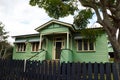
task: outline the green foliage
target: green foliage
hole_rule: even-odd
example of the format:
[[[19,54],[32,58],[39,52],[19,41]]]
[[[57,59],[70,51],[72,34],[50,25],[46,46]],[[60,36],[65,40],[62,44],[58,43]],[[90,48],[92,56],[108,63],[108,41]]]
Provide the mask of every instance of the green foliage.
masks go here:
[[[30,5],[35,6],[37,5],[38,6],[41,8],[42,8],[47,12],[50,17],[57,18],[57,19],[61,17],[64,17],[71,14],[74,14],[74,12],[78,12],[79,13],[75,16],[74,17],[74,24],[77,28],[81,29],[80,32],[83,36],[85,36],[90,39],[91,38],[93,40],[95,40],[99,33],[101,34],[102,33],[98,30],[93,31],[93,30],[88,29],[86,30],[87,25],[89,22],[90,24],[89,19],[91,19],[93,15],[92,9],[91,11],[91,8],[86,7],[88,8],[82,10],[78,10],[78,6],[77,3],[81,1],[73,0],[30,0]],[[88,2],[90,1],[84,0],[80,2],[86,3],[90,3]]]
[[[97,37],[102,35],[104,32],[103,28],[94,28],[94,30],[92,29],[84,29],[80,30],[80,34],[83,36],[84,36],[88,39],[93,42],[96,41]]]
[[[64,2],[61,0],[30,0],[30,5],[34,6],[38,5],[39,7],[44,9],[48,14],[49,16],[57,19],[60,17],[64,17],[69,15],[69,14],[73,15],[74,13],[77,9],[77,8],[74,4],[73,6],[72,0],[68,2],[66,2],[66,0]]]
[[[92,13],[91,9],[94,10],[95,15],[96,13],[97,20],[96,22],[102,25],[105,31],[109,37],[108,37],[111,43],[113,48],[114,48],[115,53],[119,53],[120,51],[120,36],[115,36],[118,29],[119,31],[118,33],[120,33],[120,27],[119,28],[120,22],[120,0],[30,0],[30,4],[33,6],[34,6],[38,5],[41,8],[45,9],[45,10],[48,14],[51,17],[59,19],[57,18],[62,17],[63,17],[67,16],[71,14],[73,15],[74,13],[78,13],[78,15],[74,16],[74,22],[75,26],[79,28],[83,35],[87,37],[91,36],[91,35],[96,37],[97,34],[101,33],[100,31],[96,32],[96,31],[92,29],[91,31],[87,31],[86,27],[89,22],[90,24],[89,19],[91,19],[93,15],[93,11]],[[83,10],[79,10],[79,7],[77,3],[81,3],[82,7],[83,6],[87,8]],[[118,61],[120,61],[120,54],[116,54],[115,56],[116,60],[115,60],[116,62],[119,55],[119,57]],[[94,35],[95,33],[96,35]]]
[[[0,59],[12,59],[13,47],[10,43],[3,41],[4,42],[0,42]]]
[[[88,23],[90,23],[89,20],[90,19],[92,18],[93,14],[90,8],[89,9],[85,9],[80,11],[77,16],[74,17],[74,22],[75,26],[76,26],[80,29],[86,28]]]
[[[8,37],[7,33],[9,33],[4,30],[4,26],[1,22],[0,25],[0,42],[5,41]]]
[[[6,39],[8,38],[8,37],[7,33],[9,33],[5,31],[4,26],[1,22],[0,25],[0,59],[8,59],[9,58],[10,59],[12,55],[13,51],[12,53],[13,49],[13,47],[9,44],[11,43],[8,43]]]

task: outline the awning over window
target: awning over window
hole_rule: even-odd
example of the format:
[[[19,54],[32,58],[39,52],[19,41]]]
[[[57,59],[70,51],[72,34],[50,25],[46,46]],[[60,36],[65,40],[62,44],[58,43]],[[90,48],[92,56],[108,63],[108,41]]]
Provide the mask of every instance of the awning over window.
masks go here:
[[[13,43],[25,43],[26,41],[26,39],[22,40],[17,40]]]
[[[41,40],[38,38],[34,39],[30,39],[29,42],[39,42]],[[42,40],[43,40],[43,39],[42,38]]]
[[[17,40],[13,43],[19,43],[32,42],[39,42],[41,40],[38,38],[33,38],[35,39],[30,39],[29,40],[27,39]],[[42,42],[44,39],[45,38],[42,38]]]
[[[76,39],[77,40],[78,39],[82,39],[86,37],[80,36],[75,36],[74,39]]]

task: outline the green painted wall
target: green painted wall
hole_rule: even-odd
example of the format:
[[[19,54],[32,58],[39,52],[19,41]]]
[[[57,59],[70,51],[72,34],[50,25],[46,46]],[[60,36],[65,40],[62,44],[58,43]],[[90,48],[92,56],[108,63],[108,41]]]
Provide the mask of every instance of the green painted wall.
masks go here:
[[[53,42],[53,36],[51,35],[50,34],[47,38],[47,44],[46,51],[47,49],[46,59],[48,60],[52,60],[52,54]]]
[[[71,33],[68,27],[65,27],[61,25],[56,24],[52,24],[48,26],[47,26],[44,28],[40,30],[40,32],[42,35],[42,36],[44,39],[42,43],[42,49],[46,50],[45,51],[33,58],[31,59],[34,60],[51,60],[53,59],[53,55],[54,39],[56,37],[63,36],[64,38],[65,43],[64,44],[64,48],[61,53],[61,55],[65,57],[65,60],[62,56],[61,59],[61,61],[65,61],[68,62],[66,61],[83,62],[108,62],[108,48],[107,44],[108,45],[107,41],[106,34],[103,34],[101,37],[97,38],[96,42],[95,43],[95,51],[89,52],[78,52],[77,49],[77,44],[75,39],[74,38],[76,33],[73,34],[72,31]],[[32,56],[38,53],[39,52],[31,52],[31,45],[29,41],[26,45],[26,51],[24,52],[16,52],[16,46],[14,46],[13,60],[14,59],[28,59]],[[71,36],[70,34],[69,40],[70,38],[69,42],[69,46],[70,45],[69,49],[66,49],[67,41],[67,32],[69,32],[73,35]],[[24,41],[24,39],[28,40],[32,40],[35,39],[39,38],[39,35],[37,38],[35,37],[29,37],[23,38]],[[21,38],[16,38],[16,41],[22,40],[23,39]]]
[[[40,29],[40,33],[44,35],[47,34],[60,33],[64,33],[69,32],[69,28],[65,27],[61,25],[53,24],[55,25],[49,25],[48,27],[44,28],[41,30]]]
[[[106,34],[104,34],[100,37],[98,37],[95,43],[95,51],[91,52],[77,52],[77,46],[75,45],[73,45],[73,48],[72,46],[73,50],[73,61],[78,62],[76,61],[83,62],[108,62],[108,52],[107,41]],[[73,40],[73,44],[77,44],[76,43],[76,41]]]
[[[27,43],[26,47],[26,51],[24,52],[16,52],[16,46],[15,48],[16,44],[14,47],[13,55],[13,59],[23,60],[27,59],[26,60],[30,58],[36,54],[40,52],[40,54],[39,54],[31,59],[32,60],[45,60],[46,58],[46,53],[48,52],[44,51],[41,51],[43,52],[39,51],[39,52],[32,52],[31,49],[31,44],[29,43]]]
[[[15,42],[16,41],[19,41],[24,40],[28,42],[23,42],[26,44],[26,48],[25,52],[17,52],[16,49],[16,43],[14,44],[13,55],[13,59],[20,59],[21,60],[28,59],[32,56],[33,56],[39,52],[41,51],[36,52],[32,52],[32,50],[31,43],[33,43],[28,41],[32,41],[37,39],[38,40],[39,39],[38,35],[37,37],[27,37],[23,38],[25,37],[21,38],[16,38]],[[43,52],[36,56],[31,59],[33,60],[45,60],[46,55],[46,51]],[[43,44],[43,48],[45,48],[45,44]]]
[[[73,54],[72,50],[68,49],[62,49],[61,54],[60,62],[61,61],[62,62],[66,62],[67,64],[68,61],[71,62],[73,61],[73,57],[72,54]]]
[[[35,55],[35,53],[25,53],[21,52],[17,53],[14,53],[13,58],[13,59],[22,60],[29,60],[27,59],[34,60],[45,60],[46,51],[43,51],[43,52],[36,56],[30,59],[30,57]]]
[[[114,52],[112,46],[109,46],[108,48],[108,52]]]

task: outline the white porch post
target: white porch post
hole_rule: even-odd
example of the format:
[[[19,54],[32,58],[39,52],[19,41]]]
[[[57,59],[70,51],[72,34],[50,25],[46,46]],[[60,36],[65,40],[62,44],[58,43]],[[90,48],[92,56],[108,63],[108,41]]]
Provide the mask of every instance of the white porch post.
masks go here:
[[[42,47],[41,45],[42,43],[42,34],[40,34],[40,38],[39,47],[39,51]]]
[[[69,49],[69,32],[67,32],[67,49]]]

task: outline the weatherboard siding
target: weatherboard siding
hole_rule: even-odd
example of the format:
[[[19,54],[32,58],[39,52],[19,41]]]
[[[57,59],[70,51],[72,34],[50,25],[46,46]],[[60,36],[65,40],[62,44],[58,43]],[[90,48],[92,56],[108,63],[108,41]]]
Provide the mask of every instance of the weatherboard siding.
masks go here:
[[[83,62],[108,62],[108,46],[106,34],[101,35],[103,36],[98,37],[95,43],[95,51],[86,51],[88,52],[82,51],[83,52],[77,51],[77,38],[81,38],[82,39],[83,37],[79,35],[81,34],[77,32],[73,32],[75,31],[70,29],[73,29],[67,26],[60,25],[58,24],[52,23],[48,25],[47,25],[39,30],[38,28],[39,34],[36,35],[38,36],[32,36],[30,35],[26,37],[22,36],[19,37],[19,36],[14,40],[16,41],[15,44],[13,54],[13,59],[28,59],[32,56],[38,53],[39,52],[32,52],[31,47],[32,47],[31,44],[32,41],[40,41],[40,34],[42,37],[42,49],[46,50],[44,51],[40,54],[30,60],[52,60],[54,59],[53,55],[54,55],[55,44],[54,41],[56,37],[63,37],[64,39],[64,47],[63,47],[61,52],[62,56],[60,60],[63,61],[68,62],[66,61]],[[26,45],[26,51],[24,52],[16,52],[16,42],[18,42],[21,41],[25,43]],[[69,36],[69,49],[67,49],[67,35],[68,31],[70,33]]]
[[[77,50],[77,46],[76,45],[72,47],[73,49],[73,61],[78,62],[76,61],[85,62],[108,62],[108,47],[105,45],[107,45],[107,41],[106,34],[101,35],[103,36],[98,37],[95,43],[95,51],[88,51],[78,52]],[[76,41],[73,41],[74,44],[76,44]]]
[[[48,28],[50,27],[44,28],[39,32],[43,35],[49,34],[60,33],[65,33],[69,32],[69,28],[63,26],[53,25],[56,27],[52,27]],[[51,26],[52,26],[52,25],[51,24]]]

